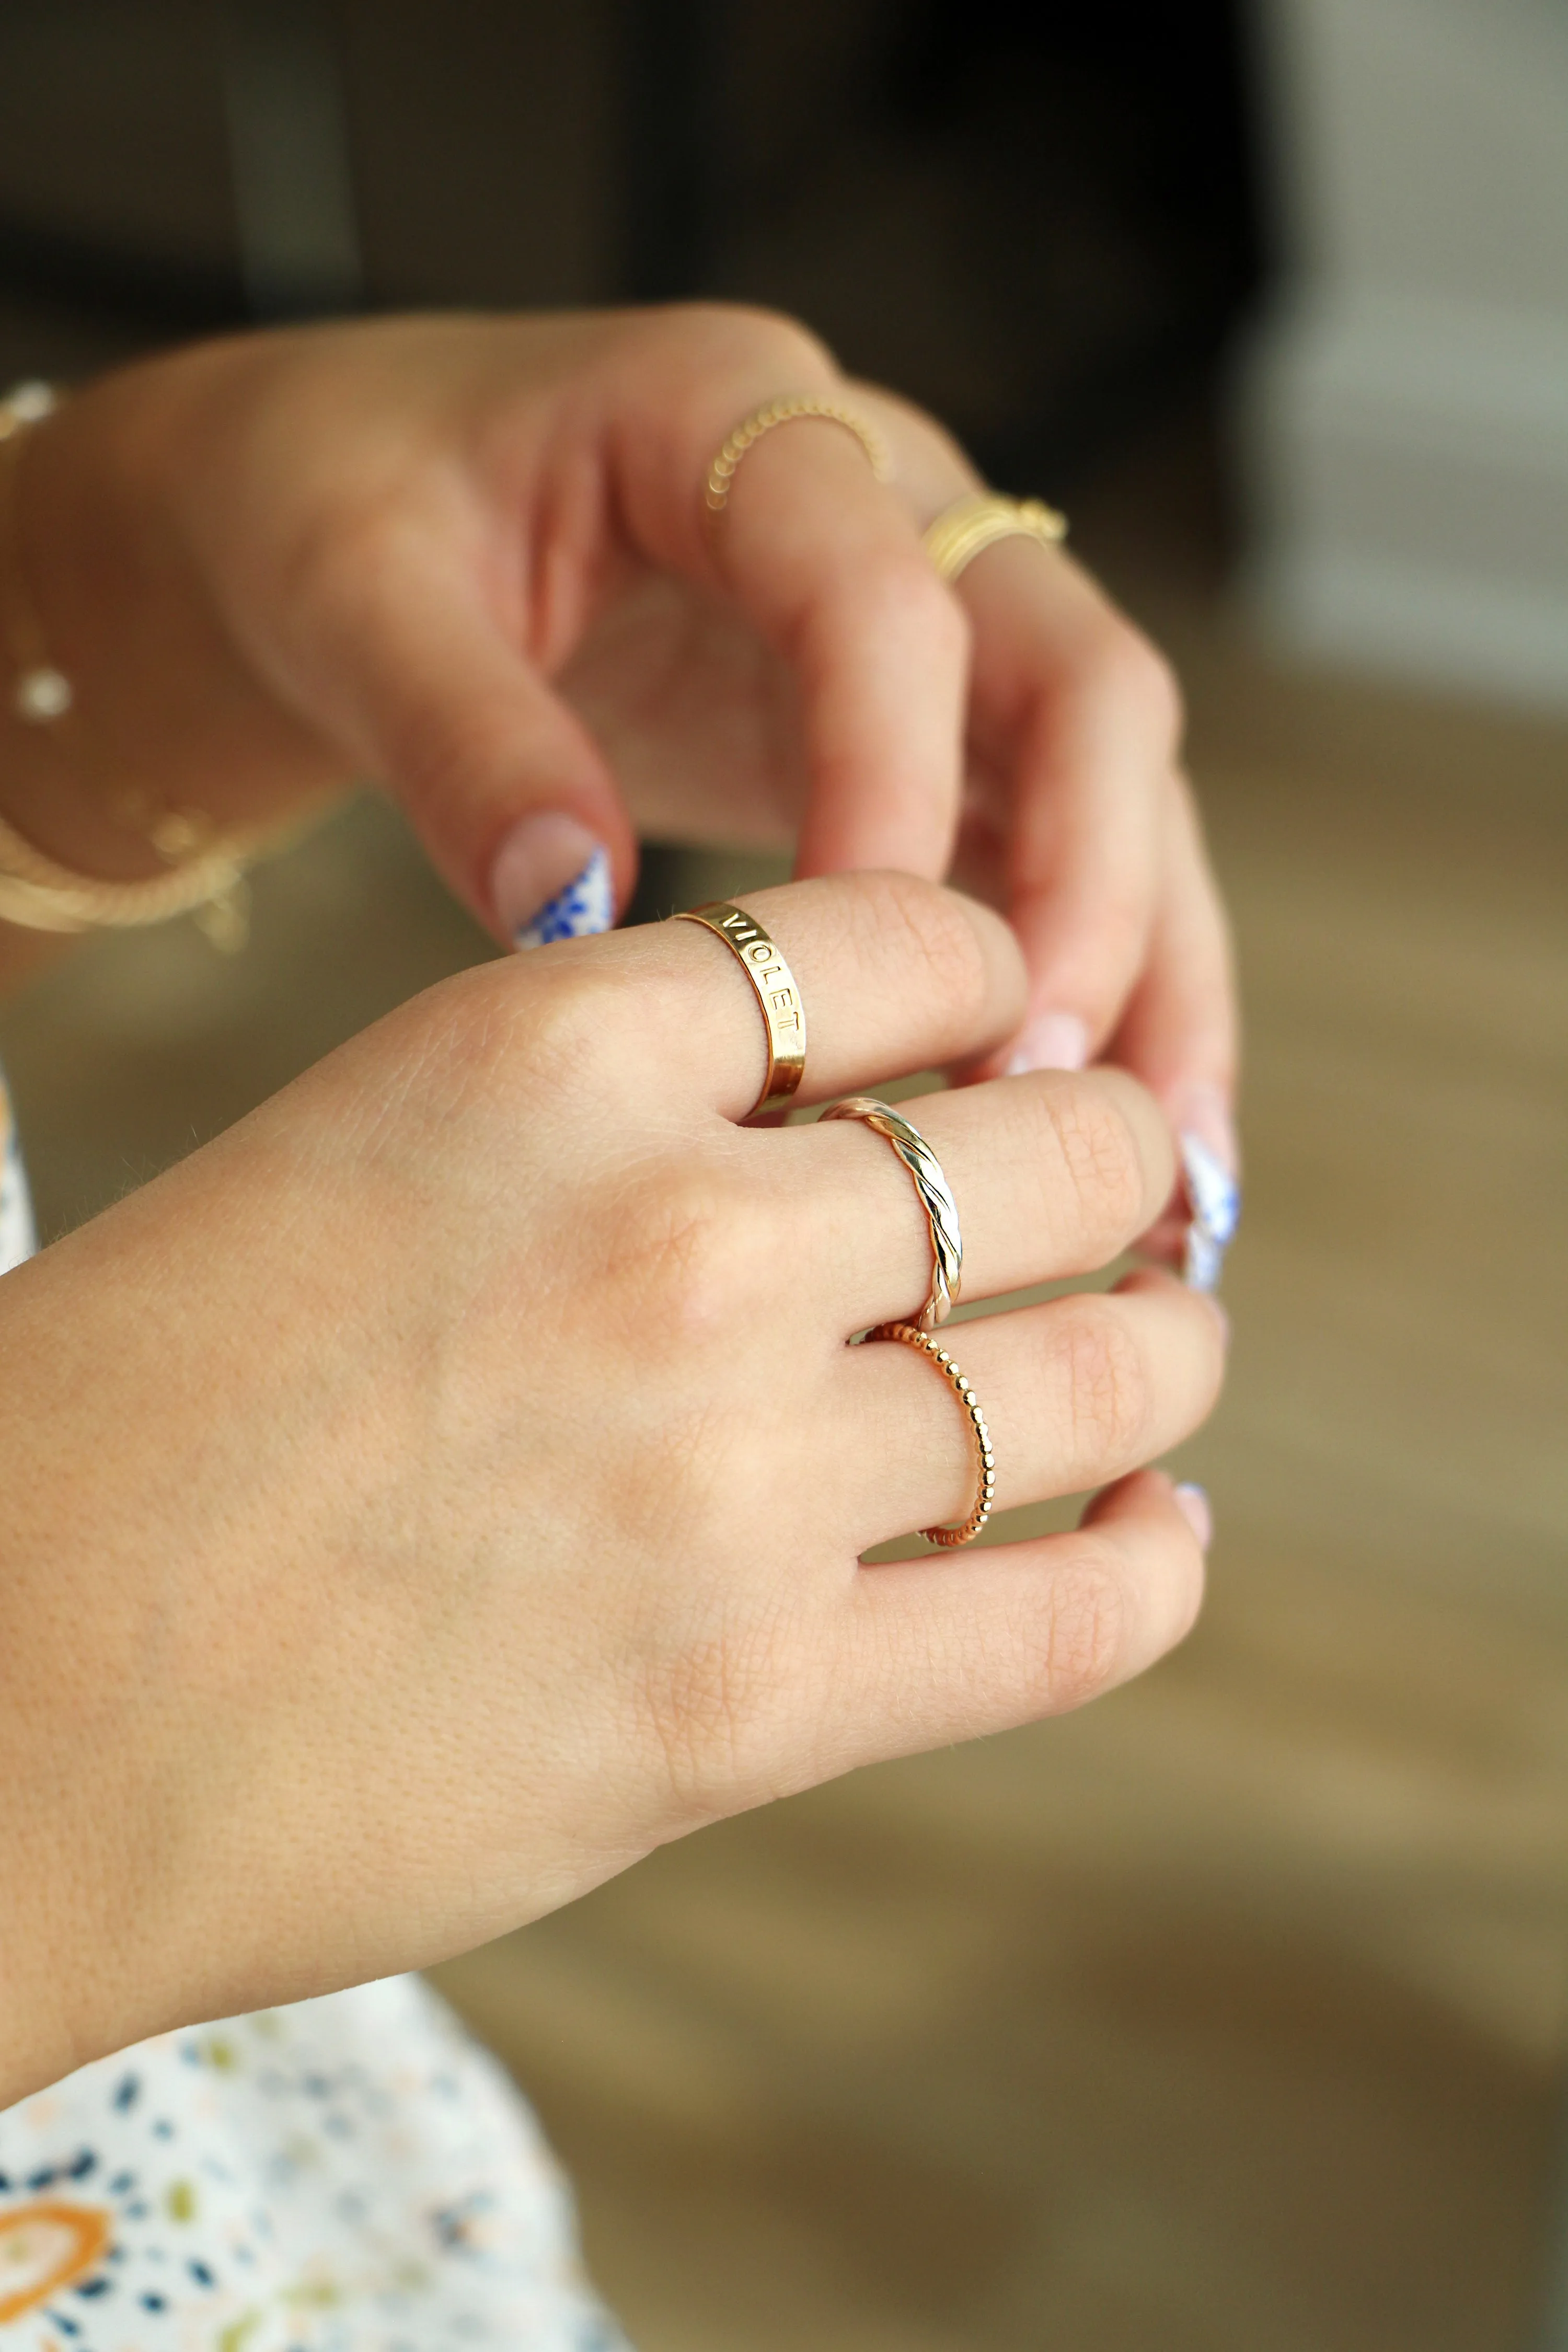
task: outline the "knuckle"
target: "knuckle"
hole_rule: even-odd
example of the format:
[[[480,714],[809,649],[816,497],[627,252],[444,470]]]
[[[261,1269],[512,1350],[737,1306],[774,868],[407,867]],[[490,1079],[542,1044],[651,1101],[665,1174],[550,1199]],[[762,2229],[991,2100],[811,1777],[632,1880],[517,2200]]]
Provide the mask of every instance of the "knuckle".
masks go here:
[[[562,1103],[589,1098],[602,1103],[627,1093],[624,1034],[625,999],[608,972],[582,962],[553,970],[540,966],[520,974],[514,959],[495,959],[440,982],[405,1010],[419,1034],[405,1065],[406,1080],[428,1079],[441,1101],[467,1113],[499,1117],[512,1132],[521,1118],[546,1117],[559,1121]]]
[[[928,982],[931,1001],[940,1005],[957,1030],[967,1031],[985,1010],[989,989],[988,968],[982,942],[961,901],[941,885],[893,871],[855,876],[849,900],[856,961],[882,985],[893,958],[913,966],[915,979]]]
[[[879,637],[916,638],[945,661],[962,658],[970,642],[970,623],[964,608],[941,580],[918,545],[899,543],[879,546],[865,554],[856,568],[852,593],[860,620],[872,625]]]
[[[484,803],[499,780],[508,777],[516,762],[515,712],[476,702],[455,709],[440,697],[409,698],[385,716],[385,750],[409,797],[428,816]]]
[[[1142,1227],[1145,1204],[1145,1176],[1137,1139],[1124,1110],[1104,1086],[1089,1079],[1050,1089],[1045,1099],[1061,1174],[1068,1192],[1070,1237],[1090,1262],[1103,1262]]]
[[[769,1765],[780,1692],[788,1683],[792,1646],[783,1625],[766,1619],[744,1628],[721,1619],[647,1663],[639,1677],[637,1708],[676,1818],[683,1824],[721,1818],[781,1790],[773,1785]]]
[[[798,319],[763,305],[708,301],[681,304],[668,320],[674,331],[696,337],[710,364],[731,368],[751,377],[764,366],[779,373],[778,392],[837,383],[840,371],[826,344]]]
[[[1163,653],[1141,630],[1120,615],[1111,615],[1102,628],[1093,652],[1092,667],[1101,692],[1134,710],[1166,758],[1173,757],[1185,724],[1183,697],[1175,671]]]
[[[1089,1482],[1096,1483],[1119,1467],[1137,1460],[1150,1430],[1152,1412],[1152,1383],[1141,1350],[1124,1318],[1109,1299],[1090,1297],[1079,1301],[1066,1319],[1060,1340],[1062,1375],[1075,1464]]]
[[[1124,1583],[1110,1555],[1091,1538],[1085,1538],[1053,1576],[1046,1599],[1046,1622],[1039,1654],[1040,1689],[1038,1698],[1041,1712],[1066,1711],[1097,1697],[1117,1680],[1125,1646],[1127,1600]]]
[[[623,1052],[624,992],[610,971],[579,961],[563,968],[530,970],[527,988],[517,988],[514,963],[504,960],[487,969],[515,984],[498,989],[496,1004],[488,1008],[481,1045],[489,1044],[498,1058],[498,1079],[513,1092],[521,1083],[552,1100],[572,1099],[617,1082]]]
[[[737,1319],[752,1310],[776,1252],[770,1217],[749,1192],[719,1168],[682,1165],[665,1168],[643,1183],[634,1207],[617,1202],[611,1221],[614,1277],[628,1302],[636,1301],[638,1323],[660,1352],[735,1331]]]

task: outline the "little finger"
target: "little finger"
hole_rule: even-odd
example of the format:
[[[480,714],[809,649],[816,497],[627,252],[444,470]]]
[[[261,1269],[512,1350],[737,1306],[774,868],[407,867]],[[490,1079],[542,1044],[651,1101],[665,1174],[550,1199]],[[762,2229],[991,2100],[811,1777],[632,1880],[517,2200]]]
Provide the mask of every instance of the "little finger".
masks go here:
[[[985,551],[963,574],[958,592],[971,618],[973,646],[972,726],[977,744],[1011,776],[1011,812],[1006,859],[1008,908],[1030,971],[1030,1013],[1007,1061],[1010,1069],[1076,1066],[1094,1057],[1116,1025],[1144,964],[1160,874],[1162,793],[1182,727],[1179,694],[1163,657],[1066,553],[1011,540]]]
[[[973,1552],[949,1553],[862,1570],[854,1586],[847,1624],[829,1649],[810,1765],[812,1778],[825,1778],[864,1763],[996,1732],[1083,1705],[1143,1670],[1186,1635],[1196,1615],[1203,1592],[1203,1546],[1177,1491],[1163,1474],[1143,1471],[1095,1498],[1078,1531]]]
[[[1186,1197],[1177,1200],[1146,1244],[1159,1255],[1187,1254],[1192,1273],[1211,1287],[1239,1217],[1239,1158],[1233,1110],[1238,1053],[1237,996],[1228,928],[1206,854],[1193,795],[1184,779],[1173,773],[1166,788],[1165,871],[1147,966],[1110,1048],[1115,1060],[1139,1076],[1163,1103],[1179,1141]]]

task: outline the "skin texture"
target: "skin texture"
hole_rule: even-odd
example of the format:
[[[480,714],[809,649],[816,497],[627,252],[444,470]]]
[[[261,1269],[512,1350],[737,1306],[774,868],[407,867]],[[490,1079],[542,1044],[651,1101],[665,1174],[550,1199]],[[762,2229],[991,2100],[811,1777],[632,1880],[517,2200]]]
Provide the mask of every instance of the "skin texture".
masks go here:
[[[1002,1506],[1102,1486],[1079,1532],[868,1570],[858,1555],[884,1537],[965,1509],[973,1477],[963,1416],[934,1370],[904,1348],[848,1343],[924,1297],[930,1246],[906,1175],[863,1127],[743,1128],[763,1062],[755,1000],[721,941],[679,922],[482,966],[410,1003],[205,1149],[0,1284],[0,1361],[25,1366],[0,1428],[6,1601],[0,1808],[0,2103],[163,2025],[304,1996],[448,1954],[567,1900],[666,1839],[871,1759],[993,1730],[1091,1698],[1158,1656],[1192,1622],[1202,1580],[1199,1543],[1162,1475],[1140,1471],[1206,1412],[1220,1378],[1224,1327],[1211,1304],[1149,1269],[1108,1297],[1066,1298],[963,1327],[962,1355],[994,1432]],[[750,901],[793,963],[813,1022],[806,1100],[992,1052],[1016,1029],[1029,982],[1016,939],[984,906],[911,877],[860,875],[800,883]],[[1167,1120],[1135,1080],[1099,1069],[1004,1077],[912,1105],[964,1206],[969,1297],[1100,1265],[1149,1224],[1173,1181]]]
[[[883,866],[958,881],[1010,915],[1029,973],[1017,1026],[993,1063],[1057,1057],[1065,1020],[1089,1058],[1106,1053],[1151,1084],[1178,1129],[1195,1122],[1228,1162],[1236,1044],[1226,935],[1177,762],[1180,702],[1166,664],[1066,551],[1004,541],[946,588],[922,555],[920,530],[977,481],[965,457],[929,417],[873,386],[846,383],[827,351],[795,322],[734,307],[505,319],[418,319],[247,336],[120,372],[70,402],[28,447],[17,493],[22,556],[51,648],[79,685],[79,740],[69,749],[13,722],[0,740],[8,813],[45,847],[97,873],[149,871],[147,848],[106,814],[103,780],[245,825],[370,775],[400,798],[450,886],[501,934],[491,870],[510,829],[531,811],[570,816],[607,848],[619,905],[633,884],[637,835],[797,845],[799,874]],[[712,454],[740,418],[784,391],[826,392],[875,417],[894,451],[896,479],[879,486],[853,436],[830,422],[795,422],[763,437],[743,460],[717,529],[699,495]]]

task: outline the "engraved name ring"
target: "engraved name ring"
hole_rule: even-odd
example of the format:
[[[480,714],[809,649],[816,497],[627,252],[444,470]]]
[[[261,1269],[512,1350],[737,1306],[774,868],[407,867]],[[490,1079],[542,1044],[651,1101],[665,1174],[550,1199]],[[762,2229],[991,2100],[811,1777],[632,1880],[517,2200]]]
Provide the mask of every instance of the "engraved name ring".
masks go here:
[[[748,1116],[784,1107],[798,1089],[805,1068],[806,1024],[803,1000],[788,964],[764,929],[742,908],[729,902],[714,902],[684,911],[674,918],[702,925],[722,940],[744,970],[757,997],[766,1031],[768,1063],[762,1091]]]
[[[858,1096],[840,1100],[822,1114],[824,1120],[850,1119],[860,1120],[887,1139],[909,1172],[929,1224],[933,1263],[929,1297],[917,1316],[910,1318],[921,1331],[930,1332],[945,1321],[962,1288],[963,1241],[956,1202],[936,1156],[919,1131],[892,1107],[874,1097]]]

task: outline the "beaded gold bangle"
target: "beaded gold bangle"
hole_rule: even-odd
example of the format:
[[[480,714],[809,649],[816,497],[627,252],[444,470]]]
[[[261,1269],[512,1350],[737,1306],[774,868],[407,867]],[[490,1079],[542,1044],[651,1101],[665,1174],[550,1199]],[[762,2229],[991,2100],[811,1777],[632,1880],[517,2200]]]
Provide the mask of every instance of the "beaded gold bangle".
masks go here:
[[[114,818],[148,842],[168,870],[142,880],[111,881],[80,874],[58,863],[0,818],[0,920],[59,934],[157,924],[188,911],[216,945],[230,952],[244,945],[247,931],[246,866],[263,845],[259,834],[215,839],[211,821],[195,811],[148,808],[139,795],[124,794],[110,805]],[[16,527],[15,482],[25,440],[59,404],[52,387],[26,382],[0,400],[0,628],[12,671],[10,700],[13,716],[26,726],[57,729],[72,719],[78,698],[71,679],[52,660],[26,588]]]

